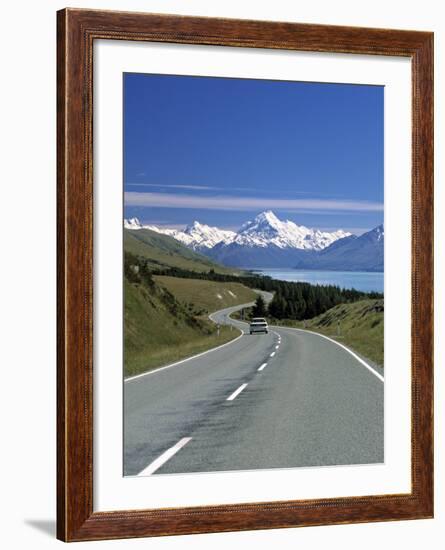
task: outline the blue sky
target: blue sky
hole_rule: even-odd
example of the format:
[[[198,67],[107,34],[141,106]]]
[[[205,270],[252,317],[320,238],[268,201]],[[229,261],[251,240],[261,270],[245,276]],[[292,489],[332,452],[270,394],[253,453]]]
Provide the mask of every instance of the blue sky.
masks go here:
[[[359,234],[383,222],[383,87],[376,86],[137,74],[124,74],[124,217],[138,217],[142,222],[181,228],[194,220],[224,228],[235,229],[261,211],[271,209],[280,219],[289,219],[299,224],[328,230],[340,228]]]

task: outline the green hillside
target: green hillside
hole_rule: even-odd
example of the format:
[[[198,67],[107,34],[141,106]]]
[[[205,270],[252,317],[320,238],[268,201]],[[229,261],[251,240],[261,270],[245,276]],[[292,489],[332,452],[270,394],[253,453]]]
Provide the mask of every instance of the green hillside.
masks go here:
[[[172,237],[154,232],[146,229],[134,230],[124,229],[124,250],[133,254],[147,259],[153,269],[161,268],[175,267],[198,272],[207,272],[212,269],[217,273],[230,274],[239,274],[240,272],[234,268],[226,268],[214,262],[203,255],[195,252],[184,245]]]
[[[363,300],[352,303],[338,305],[318,316],[306,321],[306,326],[302,321],[291,325],[322,333],[346,345],[377,364],[383,367],[384,361],[384,299],[377,300]]]
[[[257,296],[252,290],[236,282],[209,281],[204,279],[182,278],[167,276],[157,276],[153,274],[151,262],[141,256],[136,256],[126,250],[124,256],[124,373],[126,377],[148,371],[174,362],[218,346],[239,336],[239,331],[223,326],[217,331],[216,325],[208,319],[208,313],[233,305],[252,301]]]
[[[178,301],[175,296],[160,285],[130,282],[126,277],[124,284],[125,301],[124,314],[124,373],[126,377],[144,372],[176,361],[215,347],[237,337],[240,333],[236,330],[230,331],[229,327],[222,327],[218,336],[215,324],[204,317],[197,317]]]
[[[239,283],[229,282],[219,282],[204,280],[189,279],[166,276],[153,276],[154,280],[161,286],[167,289],[181,302],[191,310],[203,314],[207,314],[231,306],[254,301],[257,297],[256,293],[250,289]]]

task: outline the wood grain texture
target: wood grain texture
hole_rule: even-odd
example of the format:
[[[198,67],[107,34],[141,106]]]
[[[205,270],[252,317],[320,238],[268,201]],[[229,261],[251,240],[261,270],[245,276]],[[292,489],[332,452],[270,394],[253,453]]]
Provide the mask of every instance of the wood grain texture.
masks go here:
[[[313,25],[68,9],[58,12],[57,98],[58,244],[58,420],[57,537],[64,541],[88,540],[289,527],[312,525],[427,518],[433,515],[433,154],[433,34],[424,32]],[[412,492],[404,495],[371,495],[367,497],[225,505],[220,506],[93,513],[93,320],[93,247],[92,82],[93,42],[98,38],[139,41],[149,41],[360,54],[404,56],[412,59],[412,150],[413,154],[412,187]]]

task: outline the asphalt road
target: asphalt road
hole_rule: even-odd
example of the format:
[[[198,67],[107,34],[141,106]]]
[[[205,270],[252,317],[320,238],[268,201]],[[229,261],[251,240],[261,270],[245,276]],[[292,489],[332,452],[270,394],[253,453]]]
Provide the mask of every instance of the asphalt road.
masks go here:
[[[172,366],[124,382],[124,475],[141,475],[240,470],[379,463],[384,461],[383,432],[384,385],[382,373],[366,367],[359,359],[332,341],[311,332],[275,327],[266,335],[248,335],[248,325],[230,319],[229,315],[245,305],[228,308],[212,314],[211,319],[224,325],[230,323],[243,333],[237,339],[219,348]]]

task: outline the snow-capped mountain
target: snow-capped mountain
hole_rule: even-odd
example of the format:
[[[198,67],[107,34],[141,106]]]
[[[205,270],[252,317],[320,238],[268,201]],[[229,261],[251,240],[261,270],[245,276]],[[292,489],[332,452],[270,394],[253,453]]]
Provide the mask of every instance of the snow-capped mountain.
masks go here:
[[[143,228],[143,227],[140,223],[138,218],[131,218],[129,219],[124,219],[124,228],[132,230],[138,230]]]
[[[271,210],[259,214],[252,220],[243,225],[230,243],[219,243],[207,252],[213,259],[226,265],[241,267],[293,267],[301,258],[321,251],[333,243],[349,236],[350,233],[340,230],[331,233],[298,225],[289,220],[281,221]]]
[[[381,224],[367,234],[369,238],[373,239],[375,242],[379,242],[384,240],[384,228],[383,224]]]
[[[382,272],[384,268],[384,227],[381,225],[357,237],[353,235],[338,241],[311,257],[300,257],[294,267],[301,268],[328,270],[361,271],[377,271]]]
[[[283,249],[292,248],[304,250],[322,250],[337,240],[349,236],[350,233],[340,230],[331,233],[300,226],[289,220],[281,221],[271,210],[259,214],[254,219],[243,224],[238,232],[229,231],[206,225],[195,221],[183,230],[164,228],[152,225],[142,225],[136,217],[124,221],[124,226],[128,229],[136,230],[144,228],[160,233],[168,235],[180,241],[187,246],[196,250],[213,249],[216,245],[223,246],[228,246],[233,243],[239,246],[267,248],[273,246]]]
[[[210,249],[219,243],[229,243],[236,237],[236,232],[221,229],[203,224],[196,221],[186,227],[183,231],[176,229],[159,227],[152,225],[142,225],[137,218],[124,219],[124,227],[131,230],[146,229],[173,237],[187,246],[195,250]]]
[[[307,269],[320,269],[378,271],[383,270],[384,230],[382,225],[358,237],[340,229],[333,232],[327,232],[298,225],[289,220],[281,221],[271,210],[259,214],[252,220],[247,222],[236,232],[221,229],[203,224],[196,221],[182,230],[141,224],[137,218],[124,220],[125,228],[132,230],[146,229],[172,237],[188,247],[205,255],[220,263],[228,266],[252,268],[259,267],[295,267]]]
[[[310,229],[304,226],[300,226],[289,220],[283,221],[279,220],[275,214],[271,211],[267,211],[259,214],[251,221],[249,221],[242,226],[232,242],[240,245],[254,247],[266,247],[273,245],[281,249],[292,248],[307,250],[322,250],[337,240],[348,236],[351,234],[341,230],[330,233],[321,231],[317,229]]]
[[[232,231],[219,229],[219,228],[210,226],[194,221],[192,225],[187,226],[183,233],[190,241],[193,248],[202,248],[204,247],[210,249],[220,243],[228,244],[236,237],[236,233]]]

